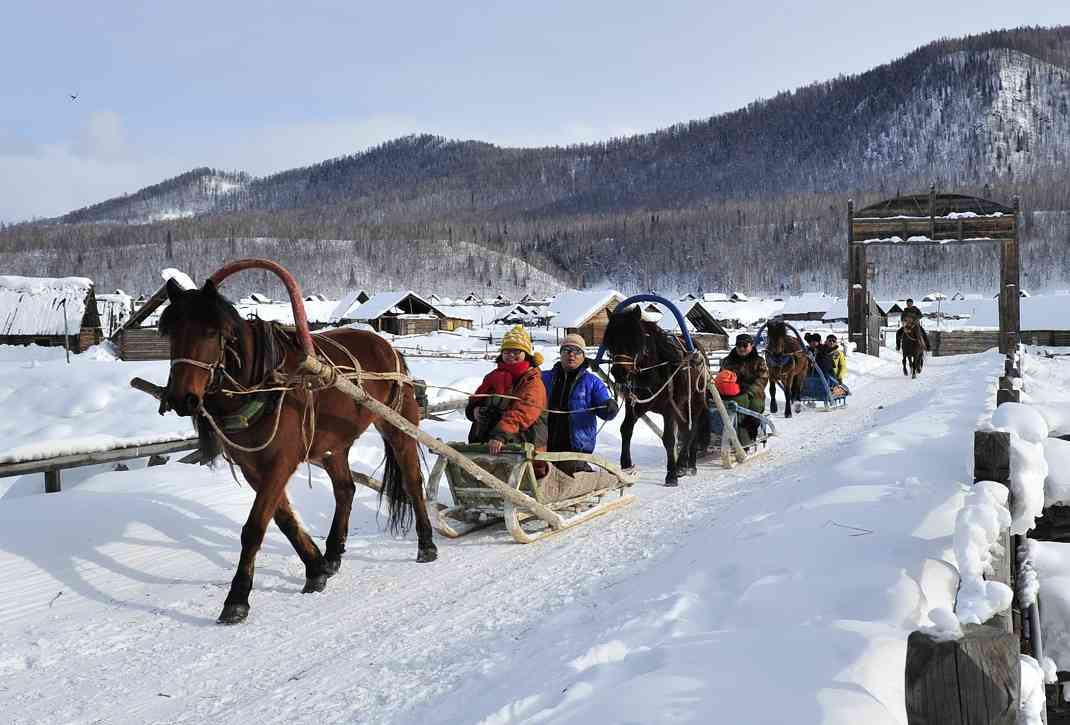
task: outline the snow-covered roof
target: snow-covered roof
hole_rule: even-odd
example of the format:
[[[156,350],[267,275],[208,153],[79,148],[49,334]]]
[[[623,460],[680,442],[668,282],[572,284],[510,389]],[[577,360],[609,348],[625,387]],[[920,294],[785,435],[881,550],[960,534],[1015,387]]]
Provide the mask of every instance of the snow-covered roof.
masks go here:
[[[357,309],[353,319],[360,321],[370,321],[388,313],[399,314],[410,314],[397,306],[410,297],[422,305],[426,306],[431,314],[440,317],[446,317],[439,309],[409,289],[402,291],[391,291],[379,293],[369,299]]]
[[[789,297],[784,303],[780,313],[785,315],[827,311],[838,299],[827,295],[823,293],[805,293],[801,295]]]
[[[359,289],[350,291],[339,301],[330,314],[330,321],[333,322],[356,319],[355,315],[357,310],[362,304],[358,298],[364,291]]]
[[[940,301],[948,299],[946,295],[940,292],[931,292],[922,297],[922,301],[929,302]]]
[[[847,301],[844,297],[840,299],[835,299],[827,308],[823,317],[823,321],[842,320],[847,320],[849,314]]]
[[[622,294],[614,290],[574,291],[562,292],[551,305],[554,326],[562,328],[573,328],[582,326],[589,318],[608,305],[615,305],[625,299]]]
[[[708,302],[724,302],[729,301],[728,295],[724,293],[714,292],[709,292],[707,293],[703,293],[702,300]]]
[[[54,335],[77,334],[84,316],[87,296],[93,285],[91,279],[80,277],[52,278],[40,278],[13,276],[0,276],[0,335]]]
[[[730,297],[731,300],[739,302],[746,302],[751,300],[747,295],[737,291],[732,293]]]
[[[716,301],[703,301],[699,303],[715,320],[726,321],[734,320],[744,325],[752,325],[762,320],[768,319],[781,311],[784,305],[783,301],[778,300],[756,299],[745,302],[733,302],[728,300]]]

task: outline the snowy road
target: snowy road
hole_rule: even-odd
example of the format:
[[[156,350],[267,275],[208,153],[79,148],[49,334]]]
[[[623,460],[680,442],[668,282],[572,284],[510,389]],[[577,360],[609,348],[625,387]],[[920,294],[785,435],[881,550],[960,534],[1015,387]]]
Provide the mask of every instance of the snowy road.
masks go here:
[[[0,500],[0,707],[5,721],[19,723],[286,723],[479,721],[496,713],[492,703],[474,702],[469,710],[455,697],[475,680],[513,671],[540,642],[534,634],[546,619],[579,610],[604,624],[613,621],[614,611],[602,611],[607,592],[636,577],[647,575],[681,547],[701,545],[711,531],[740,528],[733,509],[744,497],[790,487],[808,473],[828,468],[842,450],[910,411],[924,409],[939,391],[977,384],[995,374],[994,356],[931,359],[921,380],[910,382],[891,362],[874,362],[864,373],[847,410],[829,413],[805,412],[788,422],[779,416],[777,445],[757,462],[727,472],[709,463],[677,489],[663,489],[660,445],[649,433],[637,434],[636,459],[646,472],[635,504],[565,534],[530,546],[515,545],[503,529],[490,529],[456,541],[439,540],[440,560],[417,566],[415,540],[392,540],[378,530],[373,493],[359,490],[344,567],[321,595],[300,595],[304,569],[280,533],[272,531],[259,557],[250,618],[242,627],[220,627],[215,624],[239,552],[238,537],[252,494],[234,484],[226,471],[171,465],[126,473],[101,473],[68,493]],[[325,536],[334,504],[322,476],[314,474],[311,489],[302,470],[289,485],[295,506],[315,536]],[[430,426],[440,436],[457,438],[461,424]],[[607,428],[608,454],[618,438]],[[499,711],[493,722],[514,721]]]

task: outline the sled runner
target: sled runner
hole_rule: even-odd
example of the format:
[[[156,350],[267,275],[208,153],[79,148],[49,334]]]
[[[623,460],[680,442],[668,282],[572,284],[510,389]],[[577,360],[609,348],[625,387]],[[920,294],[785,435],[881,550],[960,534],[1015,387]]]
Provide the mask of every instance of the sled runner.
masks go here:
[[[447,508],[432,507],[432,525],[441,533],[452,539],[480,528],[503,521],[513,538],[520,543],[530,543],[562,529],[583,523],[608,511],[631,503],[635,496],[625,495],[625,490],[636,482],[638,475],[634,468],[625,471],[596,455],[569,452],[537,453],[530,444],[505,446],[500,454],[490,454],[486,444],[448,443],[450,448],[500,482],[506,482],[514,497],[505,497],[500,489],[475,476],[452,457],[440,453],[427,483],[426,500],[436,503],[441,479],[445,476],[454,504]],[[591,470],[567,473],[555,464],[566,462],[583,463]],[[558,517],[559,525],[535,507],[526,503],[534,503]],[[544,475],[536,476],[537,468]]]

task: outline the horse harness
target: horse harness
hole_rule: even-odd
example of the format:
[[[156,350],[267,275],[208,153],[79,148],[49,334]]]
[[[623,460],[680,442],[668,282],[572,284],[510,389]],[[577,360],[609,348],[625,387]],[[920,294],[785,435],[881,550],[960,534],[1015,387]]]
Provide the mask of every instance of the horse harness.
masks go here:
[[[359,386],[363,380],[393,381],[389,406],[400,413],[404,400],[403,385],[413,385],[413,378],[405,373],[399,353],[391,346],[395,361],[395,370],[391,372],[364,371],[355,355],[347,348],[333,339],[322,335],[313,335],[313,344],[317,358],[330,368],[330,378],[325,382],[305,375],[288,373],[283,370],[287,350],[296,347],[291,333],[277,323],[252,320],[254,346],[253,375],[259,374],[260,382],[245,386],[227,370],[227,356],[232,356],[238,368],[242,368],[242,356],[232,340],[219,333],[219,356],[212,364],[189,358],[176,358],[171,361],[171,368],[183,363],[209,371],[209,381],[204,398],[213,393],[227,397],[250,396],[237,412],[222,416],[215,416],[206,408],[204,399],[196,412],[207,420],[215,432],[227,445],[244,452],[256,452],[267,448],[277,435],[285,396],[299,388],[308,392],[302,417],[302,434],[306,441],[306,461],[315,438],[316,416],[315,393],[332,388],[340,376]],[[273,410],[275,414],[272,432],[264,443],[250,447],[239,445],[225,434],[248,430]],[[348,357],[348,365],[334,363],[325,353],[325,343]]]
[[[692,378],[696,357],[701,360],[696,380],[694,384],[696,392],[705,393],[709,376],[708,362],[704,355],[695,356],[687,351],[677,337],[669,337],[678,348],[682,356],[679,361],[664,361],[647,366],[640,365],[640,361],[647,349],[645,343],[638,354],[634,356],[625,353],[613,354],[612,365],[630,369],[622,385],[624,389],[626,400],[634,406],[642,405],[652,402],[668,389],[679,372],[686,369],[688,377],[688,391],[692,389]],[[672,364],[676,365],[663,384],[648,397],[639,398],[635,390],[650,391],[649,387],[640,387],[635,384],[643,373]],[[674,412],[682,422],[692,426],[691,405],[687,406],[687,417],[683,415],[676,402],[675,396],[670,389],[667,399]]]

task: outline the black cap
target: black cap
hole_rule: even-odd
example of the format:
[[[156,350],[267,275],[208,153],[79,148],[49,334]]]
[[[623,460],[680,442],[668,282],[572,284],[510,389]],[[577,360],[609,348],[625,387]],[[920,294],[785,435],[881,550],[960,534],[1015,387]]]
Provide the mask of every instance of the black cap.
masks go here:
[[[748,343],[752,343],[753,345],[754,339],[750,334],[746,333],[742,333],[737,336],[735,342],[737,346],[741,344]]]

